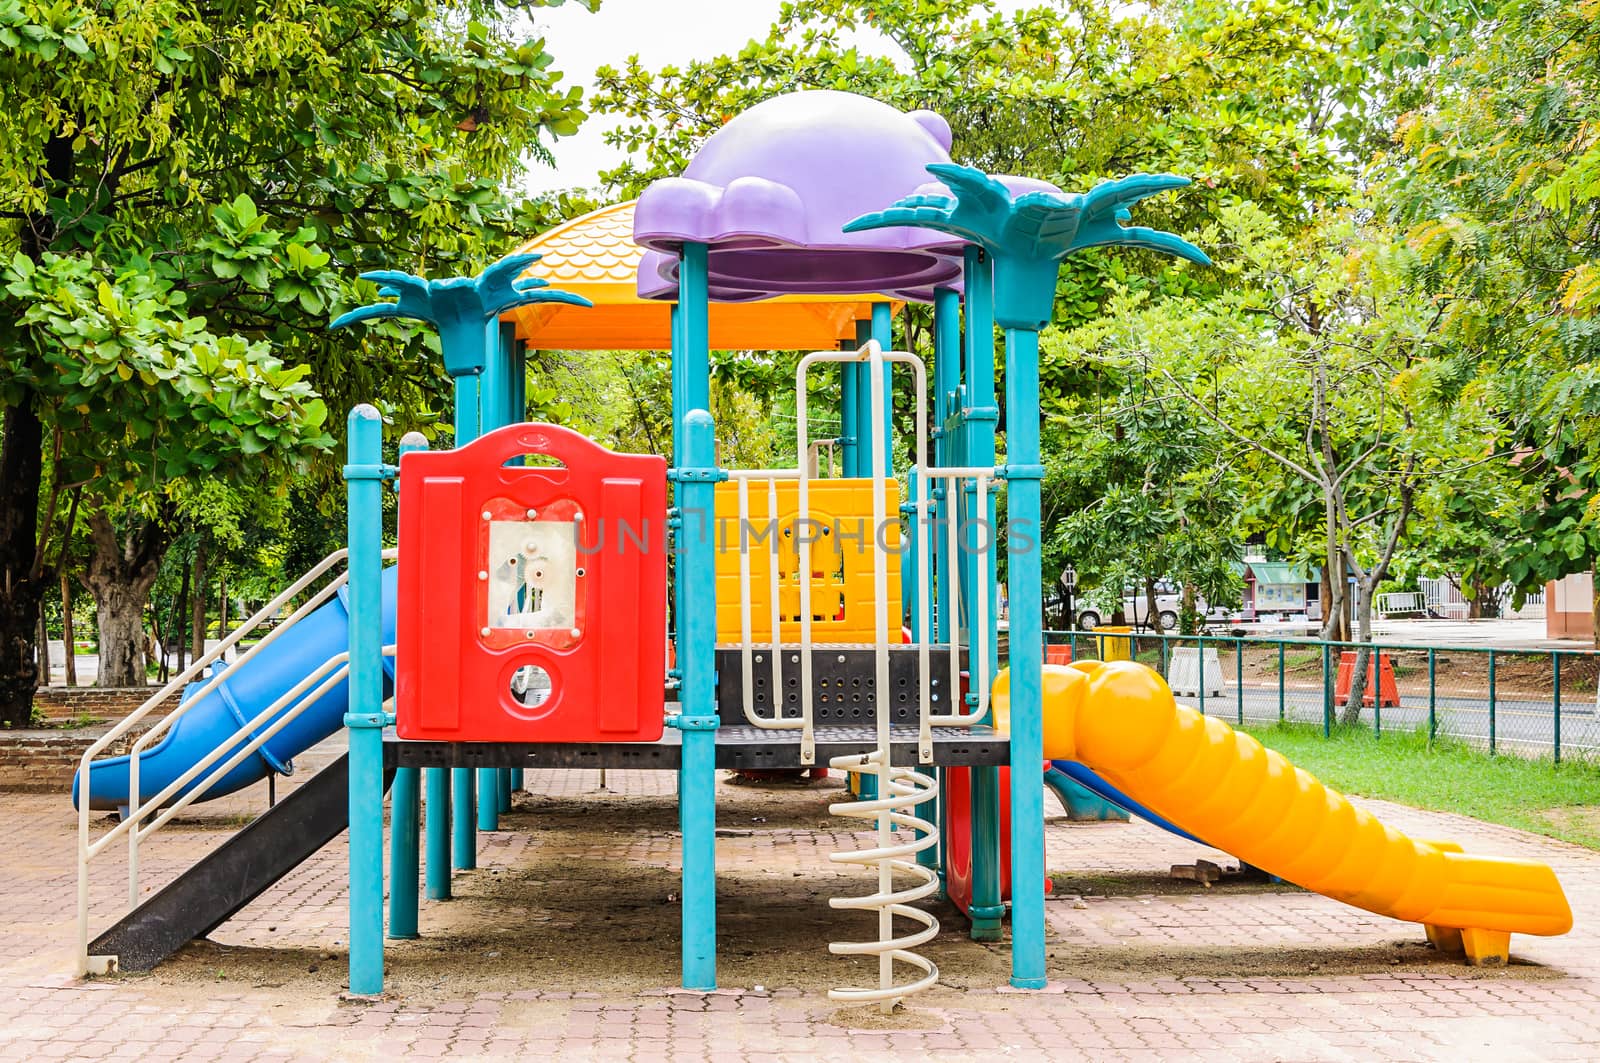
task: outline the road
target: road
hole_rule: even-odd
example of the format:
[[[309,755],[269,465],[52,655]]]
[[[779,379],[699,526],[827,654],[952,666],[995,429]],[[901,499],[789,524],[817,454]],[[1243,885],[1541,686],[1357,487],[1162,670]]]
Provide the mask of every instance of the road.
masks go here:
[[[1433,707],[1437,735],[1456,738],[1487,749],[1490,745],[1492,713],[1494,745],[1497,751],[1549,756],[1554,749],[1556,717],[1552,700],[1497,695],[1492,707],[1489,698],[1439,695],[1434,698]],[[1242,703],[1237,685],[1226,683],[1222,694],[1204,698],[1181,696],[1178,701],[1230,722],[1261,723],[1276,722],[1280,717],[1279,688],[1274,680],[1261,684],[1244,684]],[[1562,758],[1600,759],[1600,720],[1596,716],[1594,700],[1587,698],[1563,700],[1560,718]],[[1402,693],[1402,705],[1376,710],[1382,731],[1415,731],[1427,728],[1430,714],[1428,696]],[[1323,693],[1320,687],[1286,686],[1283,692],[1282,718],[1292,721],[1320,724],[1324,717]],[[1374,721],[1374,708],[1363,709],[1363,719],[1370,727]],[[1342,701],[1335,703],[1334,712],[1342,710]]]

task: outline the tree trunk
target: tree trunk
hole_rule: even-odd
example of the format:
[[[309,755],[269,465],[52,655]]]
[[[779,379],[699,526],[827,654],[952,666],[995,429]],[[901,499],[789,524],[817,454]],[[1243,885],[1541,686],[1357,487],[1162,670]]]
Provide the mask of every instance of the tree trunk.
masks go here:
[[[96,509],[88,518],[93,548],[85,581],[96,599],[99,634],[100,667],[97,685],[104,687],[140,686],[146,684],[142,614],[159,570],[161,556],[166,546],[166,534],[158,520],[141,521],[136,529],[120,537],[106,513]]]
[[[194,563],[193,580],[194,596],[191,623],[191,659],[198,660],[205,655],[206,623],[208,604],[206,573],[206,539],[202,534],[197,545]]]
[[[32,573],[37,550],[39,496],[43,461],[43,432],[30,392],[25,390],[16,405],[6,407],[0,432],[0,726],[25,727],[31,717],[39,673],[34,645],[44,582]]]
[[[1321,588],[1323,620],[1320,638],[1326,641],[1347,641],[1348,632],[1343,625],[1346,584],[1342,577],[1341,553],[1339,543],[1337,509],[1329,487],[1325,498],[1326,504],[1327,538]]]
[[[1182,586],[1182,596],[1180,614],[1180,626],[1179,633],[1183,635],[1196,635],[1199,628],[1198,622],[1197,595],[1194,584],[1186,581]]]
[[[227,580],[225,575],[219,577],[218,603],[219,623],[219,639],[226,638],[228,633],[229,615],[227,589]]]
[[[62,619],[64,654],[64,680],[67,687],[77,687],[75,636],[73,617],[73,604],[71,580],[64,572],[60,577],[63,621]]]
[[[21,383],[15,389],[15,401],[4,409],[0,427],[0,726],[24,727],[31,719],[39,673],[33,647],[40,604],[45,588],[55,575],[42,571],[38,521],[43,465],[43,428],[32,389]],[[44,174],[39,187],[54,197],[75,175],[74,139],[82,133],[76,131],[64,134],[51,133],[44,145]],[[37,264],[50,246],[58,229],[52,215],[45,211],[25,217],[18,227],[21,254]]]
[[[1593,589],[1591,613],[1592,635],[1595,648],[1600,650],[1600,564],[1597,564],[1591,573],[1592,579],[1591,584]],[[1554,601],[1547,601],[1546,609],[1554,608]]]
[[[1371,612],[1372,592],[1376,584],[1371,572],[1357,578],[1355,610],[1358,628],[1357,641],[1362,644],[1357,650],[1350,691],[1338,722],[1342,726],[1351,726],[1359,724],[1371,661]]]
[[[1147,626],[1153,633],[1158,635],[1163,633],[1157,602],[1156,585],[1154,580],[1145,579],[1146,614]]]
[[[38,633],[36,641],[36,647],[38,651],[38,663],[40,679],[40,685],[49,686],[52,675],[50,661],[49,642],[46,618],[41,608],[38,619]]]

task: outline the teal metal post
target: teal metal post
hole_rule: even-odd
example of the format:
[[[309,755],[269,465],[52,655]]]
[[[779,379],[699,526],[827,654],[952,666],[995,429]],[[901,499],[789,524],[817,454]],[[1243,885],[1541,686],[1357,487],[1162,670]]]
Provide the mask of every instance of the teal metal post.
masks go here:
[[[1488,702],[1490,755],[1494,756],[1497,752],[1497,717],[1496,678],[1496,656],[1495,651],[1491,649],[1488,654]]]
[[[383,991],[383,765],[382,732],[387,720],[383,707],[383,677],[381,627],[382,482],[394,471],[381,463],[381,417],[375,408],[364,403],[351,411],[348,421],[348,461],[344,473],[348,486],[348,518],[349,700],[344,722],[349,731],[349,800],[348,857],[349,879],[349,989],[353,995],[373,995]]]
[[[1436,651],[1430,647],[1428,654],[1429,712],[1428,735],[1428,744],[1431,746],[1436,736],[1437,730],[1436,697]],[[1557,704],[1559,707],[1559,689],[1557,689]]]
[[[426,813],[425,826],[426,831],[425,894],[429,900],[448,900],[451,896],[450,828],[451,808],[449,769],[429,768],[423,771]]]
[[[1237,720],[1238,725],[1243,727],[1244,721],[1243,663],[1244,639],[1237,639],[1234,643],[1236,670]]]
[[[856,475],[862,477],[871,476],[874,468],[873,431],[871,416],[871,387],[869,377],[869,367],[864,363],[854,363],[846,367],[854,371],[856,382],[854,390],[856,405],[854,420],[856,431]],[[871,319],[857,320],[856,327],[857,347],[863,346],[873,338],[873,323]]]
[[[516,345],[514,324],[494,320],[488,324],[486,340],[487,354],[484,371],[479,379],[479,435],[491,432],[511,422],[514,393],[512,370]],[[499,829],[499,814],[510,809],[510,768],[479,768],[476,773],[478,801],[476,816],[478,831],[495,831]]]
[[[886,360],[881,369],[884,395],[883,414],[883,453],[877,456],[886,477],[894,475],[892,442],[894,438],[893,421],[893,365]],[[881,349],[886,352],[894,349],[892,309],[890,303],[878,302],[872,305],[871,331],[873,339],[877,341]],[[870,390],[867,395],[870,410]]]
[[[840,363],[840,426],[842,475],[847,478],[859,476],[858,443],[860,428],[857,420],[859,367],[856,363]],[[847,341],[840,341],[840,350],[853,350],[857,346]]]
[[[932,403],[933,462],[936,467],[951,465],[951,442],[947,436],[951,401],[959,386],[961,369],[960,293],[946,287],[935,290],[933,307],[934,373]],[[929,562],[933,570],[930,582],[930,614],[935,629],[931,632],[916,631],[916,638],[945,642],[951,637],[950,611],[953,557],[947,556],[948,538],[942,522],[953,517],[954,486],[945,480],[929,480],[930,511],[923,523],[914,527],[914,534],[928,536]],[[943,895],[946,772],[918,767],[919,772],[938,775],[938,795],[931,814],[939,843],[917,854],[918,862],[938,872]],[[913,625],[919,621],[915,612],[911,613]]]
[[[1561,763],[1561,656],[1559,652],[1552,652],[1553,688],[1553,758],[1556,765]],[[1433,729],[1430,724],[1430,738]],[[1430,664],[1432,652],[1430,650]]]
[[[1039,437],[1038,332],[1010,327],[1006,331],[1008,577],[1011,696],[1010,728],[1011,764],[1010,781],[1012,920],[1012,985],[1019,988],[1042,988],[1046,985],[1043,839],[1042,628],[1042,575],[1040,511],[1042,470]]]
[[[1333,689],[1331,685],[1332,677],[1330,673],[1331,655],[1331,645],[1325,642],[1322,646],[1323,709],[1323,730],[1325,738],[1331,736],[1333,709]]]
[[[421,782],[419,768],[401,767],[396,770],[391,790],[390,855],[390,894],[389,937],[404,939],[418,937],[418,905],[420,802]],[[407,453],[427,449],[426,438],[413,431],[400,440],[399,452],[402,457]],[[448,867],[444,872],[448,882]]]
[[[965,355],[964,462],[976,468],[993,467],[996,453],[995,435],[998,419],[994,388],[995,368],[992,264],[987,253],[974,245],[964,247]],[[983,941],[1000,941],[1005,910],[1001,892],[999,768],[975,767],[971,774],[972,890],[970,937]],[[998,670],[998,587],[994,579],[979,583],[978,537],[986,535],[973,518],[976,505],[976,487],[966,487],[966,512],[973,531],[961,539],[965,556],[954,560],[953,571],[962,581],[962,600],[971,611],[976,594],[987,594],[990,629],[978,635],[985,640],[992,672],[982,680],[989,684]],[[989,522],[987,537],[992,539],[996,530],[994,494],[990,492],[988,513],[979,515]],[[952,495],[951,512],[954,520],[958,506]]]
[[[452,794],[450,804],[453,820],[453,864],[456,869],[469,870],[476,868],[476,810],[477,796],[473,769],[451,768]],[[474,373],[455,377],[455,446],[459,448],[474,440],[479,435],[479,379]]]
[[[713,581],[706,581],[678,605],[681,636],[677,651],[682,674],[679,714],[668,721],[682,732],[679,783],[679,809],[682,844],[682,984],[685,989],[708,991],[716,988],[715,814],[715,732],[718,726],[715,701],[714,653],[716,626],[716,601]],[[714,541],[710,517],[714,503],[714,483],[720,476],[715,464],[714,423],[703,405],[673,411],[681,424],[684,449],[675,473],[683,518],[680,528],[680,566],[691,572],[708,572],[714,568]],[[709,373],[706,246],[685,244],[680,266],[681,360],[685,368],[688,400],[708,401]]]
[[[426,882],[421,886],[430,901],[450,901],[450,770],[446,768],[423,768],[422,773],[422,787],[427,804],[427,839]],[[405,439],[401,441],[399,453],[406,453]],[[456,432],[461,432],[461,422],[456,420]]]
[[[518,340],[514,344],[511,375],[512,397],[509,423],[523,423],[527,417],[526,386],[526,371],[527,349],[524,341]]]
[[[1285,670],[1285,644],[1280,640],[1277,645],[1278,653],[1278,716],[1281,724],[1285,719],[1285,693],[1286,689]]]

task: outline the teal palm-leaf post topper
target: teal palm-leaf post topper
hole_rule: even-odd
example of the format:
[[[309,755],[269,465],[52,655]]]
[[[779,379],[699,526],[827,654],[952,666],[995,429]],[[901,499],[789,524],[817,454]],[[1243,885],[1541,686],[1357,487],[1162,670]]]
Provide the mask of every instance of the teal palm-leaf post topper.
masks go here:
[[[1167,253],[1204,265],[1211,261],[1200,249],[1172,233],[1126,225],[1130,205],[1158,193],[1187,185],[1188,179],[1168,174],[1138,175],[1103,183],[1086,193],[1031,191],[1016,196],[1000,181],[972,167],[940,163],[928,167],[950,193],[907,196],[886,209],[858,217],[845,226],[846,232],[905,225],[950,233],[983,248],[993,259],[995,320],[1006,330],[1006,478],[1008,482],[1008,583],[1010,607],[1010,742],[1013,767],[1042,764],[1042,568],[1040,552],[1040,481],[1043,472],[1039,443],[1038,332],[1051,320],[1060,262],[1071,252],[1094,246],[1134,246]],[[1014,770],[1010,773],[1013,949],[1012,985],[1023,988],[1042,988],[1046,983],[1043,893],[1043,781],[1039,770]]]
[[[362,273],[361,278],[381,284],[379,295],[396,298],[394,302],[380,302],[354,309],[336,319],[330,327],[335,329],[366,320],[393,318],[425,321],[437,329],[446,371],[454,378],[481,373],[487,364],[491,343],[499,340],[493,326],[503,312],[533,303],[552,302],[588,307],[593,304],[583,296],[549,287],[547,280],[517,275],[543,256],[525,253],[506,256],[473,277],[455,277],[432,280],[394,270],[381,270]]]
[[[589,307],[593,304],[583,296],[549,287],[544,279],[518,276],[543,256],[525,253],[505,256],[475,276],[430,279],[394,270],[364,272],[361,278],[380,284],[379,295],[390,300],[363,306],[341,315],[329,326],[335,329],[367,320],[398,319],[422,321],[436,328],[446,372],[455,380],[455,443],[460,447],[479,435],[481,409],[478,382],[500,342],[499,315],[521,306],[549,302]],[[474,782],[471,769],[450,769],[450,796],[446,796],[444,769],[426,769],[429,895],[441,898],[449,896],[449,871],[438,856],[453,847],[453,864],[460,869],[474,868],[476,855]],[[409,782],[396,790],[409,796],[417,788]],[[417,838],[402,839],[404,849],[415,850]],[[449,824],[453,805],[454,827]]]

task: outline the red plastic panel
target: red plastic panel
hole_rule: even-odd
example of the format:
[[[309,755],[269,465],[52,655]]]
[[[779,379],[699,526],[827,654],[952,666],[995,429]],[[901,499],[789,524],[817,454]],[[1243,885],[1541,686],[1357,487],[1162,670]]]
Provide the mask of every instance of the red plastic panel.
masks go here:
[[[521,424],[501,428],[455,451],[417,451],[402,456],[396,675],[397,733],[404,739],[547,742],[654,741],[662,735],[667,608],[666,462],[658,456],[617,454],[559,425]],[[506,464],[530,453],[556,459],[561,465]]]

